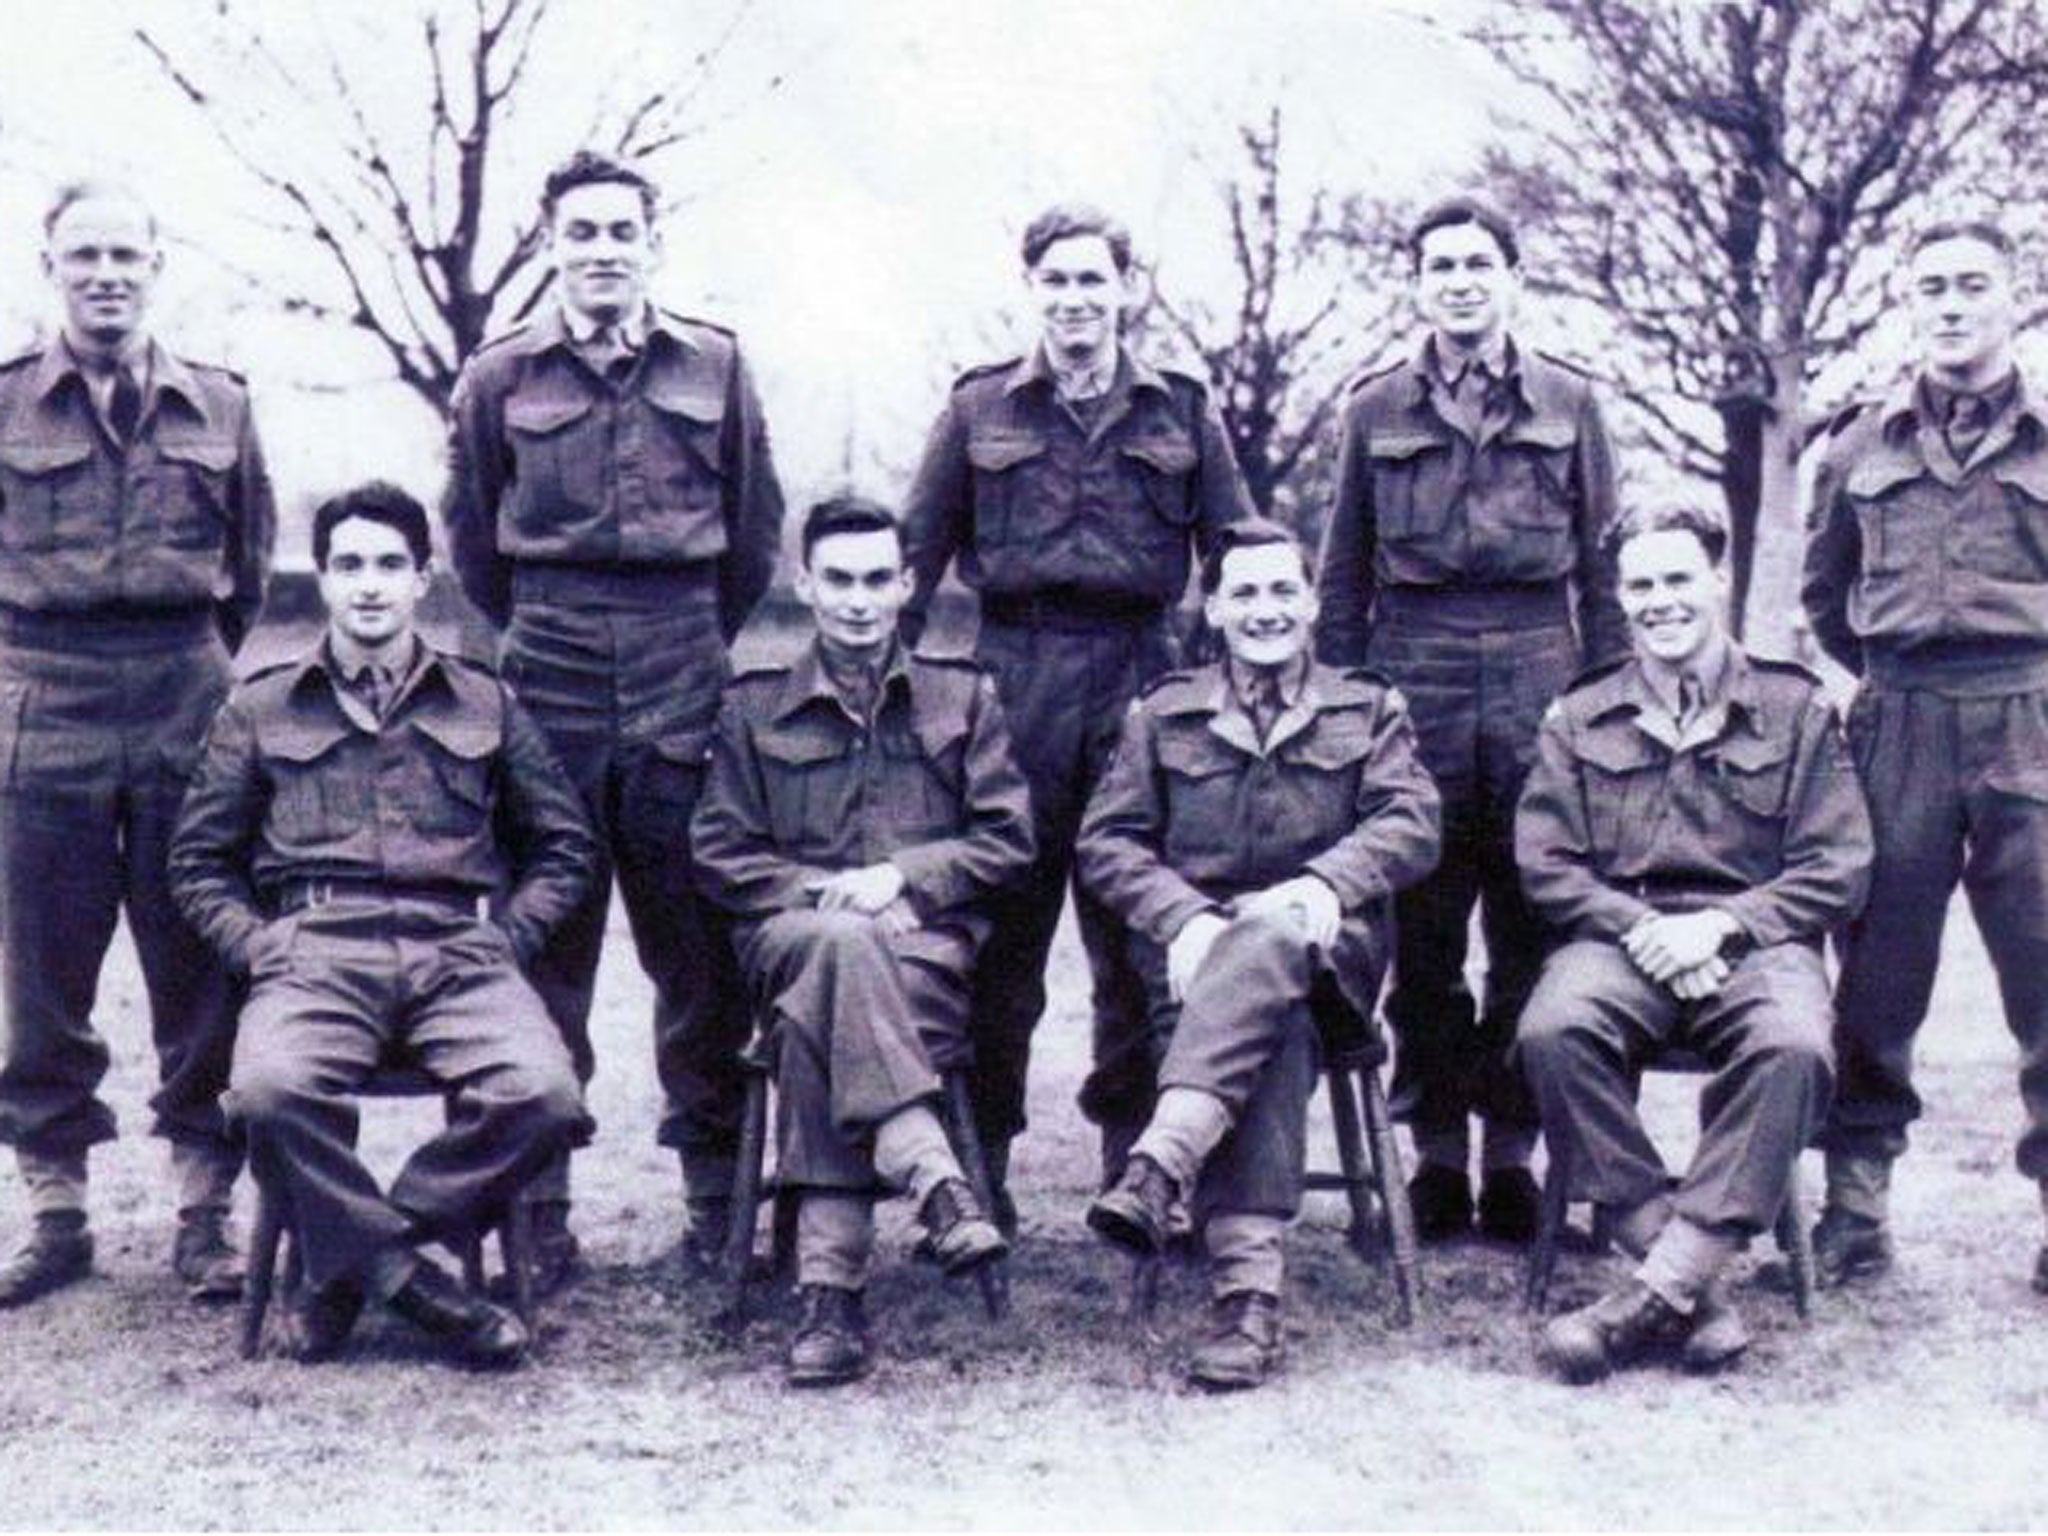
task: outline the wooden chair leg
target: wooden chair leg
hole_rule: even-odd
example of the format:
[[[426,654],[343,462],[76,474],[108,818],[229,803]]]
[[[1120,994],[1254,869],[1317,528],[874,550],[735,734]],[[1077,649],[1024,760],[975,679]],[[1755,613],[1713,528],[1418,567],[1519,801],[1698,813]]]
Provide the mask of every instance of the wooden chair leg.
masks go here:
[[[973,1111],[965,1072],[956,1070],[943,1075],[946,1129],[975,1201],[987,1219],[993,1221],[995,1213],[994,1192]],[[1000,1321],[1008,1310],[1008,1281],[1006,1260],[1000,1258],[979,1267],[977,1279],[986,1314],[991,1321]]]
[[[1324,1071],[1338,1151],[1340,1173],[1351,1215],[1348,1238],[1352,1250],[1363,1259],[1371,1258],[1375,1224],[1371,1195],[1372,1177],[1366,1165],[1359,1110],[1349,1069],[1333,1065]]]
[[[1568,1215],[1572,1174],[1570,1145],[1566,1137],[1553,1130],[1546,1130],[1545,1139],[1548,1157],[1538,1230],[1531,1248],[1526,1271],[1524,1302],[1525,1311],[1538,1311],[1544,1306]]]
[[[282,1202],[258,1181],[256,1214],[242,1308],[239,1346],[242,1359],[253,1360],[260,1354],[265,1321],[275,1288],[279,1249],[284,1226]]]
[[[723,1262],[729,1291],[729,1319],[736,1328],[745,1320],[765,1153],[768,1087],[765,1072],[751,1071],[747,1078],[731,1205],[731,1219]]]
[[[1367,1066],[1357,1071],[1375,1177],[1386,1216],[1395,1293],[1395,1324],[1401,1328],[1411,1326],[1420,1312],[1419,1245],[1398,1145],[1377,1066]]]
[[[1797,1316],[1803,1321],[1809,1318],[1814,1288],[1814,1262],[1810,1230],[1806,1222],[1799,1162],[1795,1157],[1787,1180],[1785,1200],[1776,1223],[1777,1240],[1788,1262],[1793,1302]]]

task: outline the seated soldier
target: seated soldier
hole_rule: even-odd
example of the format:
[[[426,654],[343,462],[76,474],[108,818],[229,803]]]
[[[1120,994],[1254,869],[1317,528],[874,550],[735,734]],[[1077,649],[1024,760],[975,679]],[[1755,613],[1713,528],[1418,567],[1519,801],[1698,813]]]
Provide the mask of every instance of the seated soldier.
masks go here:
[[[402,489],[374,482],[325,502],[313,516],[313,551],[329,622],[323,639],[299,659],[256,672],[223,705],[180,816],[170,859],[180,909],[249,982],[223,1106],[248,1136],[252,1170],[270,1194],[286,1201],[308,1284],[292,1318],[295,1354],[310,1362],[341,1350],[367,1297],[377,1299],[478,1366],[516,1364],[529,1340],[515,1315],[465,1291],[413,1245],[475,1226],[551,1156],[590,1129],[566,1046],[520,968],[582,892],[596,851],[577,799],[532,722],[491,674],[428,646],[414,634],[414,610],[430,585],[427,514]],[[355,1089],[395,1058],[458,1090],[446,1130],[414,1154],[385,1195],[355,1154]],[[495,922],[481,914],[509,874],[513,882]]]
[[[830,1385],[862,1375],[870,1358],[862,1295],[873,1238],[871,1193],[875,1180],[910,1193],[938,1261],[956,1275],[1000,1257],[1007,1244],[973,1197],[935,1111],[940,1069],[965,1066],[971,967],[987,926],[978,904],[1028,865],[1033,851],[1026,785],[1013,764],[992,682],[970,663],[913,656],[897,637],[897,615],[912,590],[896,518],[879,504],[849,495],[814,505],[805,517],[795,591],[815,616],[816,638],[792,664],[743,672],[727,691],[705,793],[691,831],[702,886],[736,917],[736,951],[757,1004],[758,1048],[772,1053],[780,1098],[778,1176],[799,1191],[797,1261],[802,1314],[786,1360],[792,1385]]]
[[[1864,898],[1873,850],[1867,812],[1834,715],[1817,680],[1796,665],[1750,659],[1726,634],[1725,525],[1709,513],[1680,509],[1626,513],[1612,532],[1634,657],[1587,673],[1549,710],[1516,822],[1516,848],[1526,891],[1564,941],[1550,957],[1519,1025],[1517,1052],[1538,1099],[1546,1138],[1573,1146],[1575,1184],[1611,1212],[1619,1244],[1642,1261],[1626,1284],[1545,1328],[1542,1354],[1565,1377],[1583,1382],[1642,1355],[1673,1352],[1692,1369],[1713,1369],[1746,1348],[1746,1330],[1715,1282],[1726,1261],[1779,1215],[1793,1162],[1823,1119],[1831,1089],[1830,1002],[1821,949],[1824,934],[1853,915]],[[1640,1065],[1669,1045],[1687,1045],[1710,1063],[1697,1154],[1675,1193],[1639,1118],[1634,1088]]]
[[[1315,1080],[1317,1042],[1308,1000],[1324,974],[1359,1019],[1371,1018],[1389,951],[1392,896],[1431,869],[1439,851],[1439,795],[1416,755],[1414,735],[1399,693],[1369,673],[1322,667],[1308,653],[1317,602],[1306,553],[1289,530],[1250,520],[1225,530],[1201,568],[1206,616],[1228,649],[1222,664],[1166,676],[1132,709],[1113,768],[1087,809],[1079,847],[1083,879],[1136,934],[1159,1035],[1171,1034],[1159,1073],[1160,1096],[1115,1185],[1089,1208],[1088,1224],[1106,1239],[1142,1255],[1160,1251],[1172,1203],[1188,1199],[1204,1229],[1216,1299],[1210,1329],[1191,1362],[1192,1381],[1216,1389],[1257,1386],[1278,1362],[1283,1228],[1296,1211],[1304,1175],[1306,1103]]]

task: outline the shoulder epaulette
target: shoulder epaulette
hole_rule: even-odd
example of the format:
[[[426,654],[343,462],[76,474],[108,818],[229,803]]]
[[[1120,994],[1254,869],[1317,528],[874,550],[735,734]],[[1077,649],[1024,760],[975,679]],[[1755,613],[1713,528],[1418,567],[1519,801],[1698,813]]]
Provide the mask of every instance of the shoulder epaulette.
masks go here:
[[[1372,384],[1393,374],[1405,365],[1407,358],[1396,357],[1385,361],[1375,367],[1369,367],[1356,374],[1346,386],[1347,394],[1357,394]]]
[[[240,679],[245,683],[252,683],[296,667],[303,661],[304,657],[289,657],[274,660],[261,664],[242,674]]]
[[[44,348],[31,348],[11,356],[0,362],[0,372],[11,371],[37,361],[43,354]]]
[[[775,663],[757,662],[737,671],[731,679],[732,686],[786,676],[792,670],[793,662],[779,662]]]
[[[472,359],[485,355],[525,336],[533,329],[534,322],[530,320],[518,323],[479,342],[470,355]]]
[[[983,675],[988,670],[973,655],[956,652],[928,652],[913,648],[909,653],[912,661],[921,665],[964,671]]]
[[[1813,671],[1798,661],[1780,658],[1764,658],[1751,656],[1749,660],[1753,668],[1760,671],[1796,678],[1814,687],[1825,687],[1823,680]]]
[[[238,370],[223,364],[180,358],[186,367],[203,374],[220,376],[241,387],[246,389],[248,383],[247,376]]]
[[[1361,666],[1344,666],[1337,669],[1341,675],[1350,680],[1368,683],[1390,690],[1396,686],[1394,680],[1387,674],[1373,667]]]
[[[952,387],[956,390],[975,380],[1006,372],[1018,366],[1023,360],[1021,355],[970,367],[956,377]]]
[[[1625,656],[1595,664],[1584,669],[1574,676],[1563,692],[1569,694],[1612,676],[1630,664],[1632,658]]]
[[[1138,697],[1142,698],[1149,697],[1167,687],[1192,681],[1198,674],[1199,669],[1181,668],[1167,671],[1154,678],[1139,690]]]
[[[1840,436],[1856,421],[1878,404],[1876,400],[1865,399],[1853,401],[1829,418],[1822,435],[1830,439]]]
[[[737,341],[737,333],[726,325],[700,317],[682,314],[662,308],[659,313],[668,320],[695,328],[706,330],[720,335],[729,340]]]
[[[1586,382],[1593,382],[1593,376],[1583,365],[1575,361],[1541,349],[1529,348],[1529,354],[1545,363]]]

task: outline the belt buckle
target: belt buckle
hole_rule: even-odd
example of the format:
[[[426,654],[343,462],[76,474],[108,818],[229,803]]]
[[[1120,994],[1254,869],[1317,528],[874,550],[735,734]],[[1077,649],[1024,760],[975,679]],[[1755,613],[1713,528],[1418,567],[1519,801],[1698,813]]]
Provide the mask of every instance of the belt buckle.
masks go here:
[[[309,881],[305,889],[304,905],[308,908],[322,908],[331,901],[333,896],[332,882],[324,879]]]

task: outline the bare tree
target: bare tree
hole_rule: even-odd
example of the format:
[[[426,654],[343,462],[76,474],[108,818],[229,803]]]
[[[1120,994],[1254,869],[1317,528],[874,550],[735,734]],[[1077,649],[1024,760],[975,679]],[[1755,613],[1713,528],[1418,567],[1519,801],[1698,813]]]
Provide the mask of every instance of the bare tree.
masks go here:
[[[1490,182],[1556,243],[1551,282],[1605,324],[1601,342],[1577,358],[1635,410],[1653,444],[1675,468],[1717,481],[1732,520],[1738,613],[1761,545],[1795,545],[1798,455],[1810,429],[1809,397],[1823,373],[1867,337],[1883,310],[1877,271],[1905,221],[1966,190],[1973,168],[1998,161],[1994,186],[2005,195],[2043,184],[2036,119],[2048,94],[2048,26],[2030,0],[1497,0],[1471,34],[1548,108],[1490,167]],[[1789,608],[1776,593],[1751,608],[1757,630],[1789,626]]]
[[[1242,125],[1237,134],[1242,158],[1217,184],[1227,223],[1234,291],[1227,305],[1154,293],[1160,328],[1198,360],[1216,395],[1225,426],[1255,505],[1315,536],[1332,490],[1334,422],[1343,401],[1345,374],[1379,361],[1393,341],[1396,312],[1406,286],[1399,258],[1403,211],[1360,195],[1338,198],[1319,188],[1298,203],[1289,200],[1284,182],[1282,112],[1274,105],[1262,122]]]
[[[531,184],[508,185],[507,162],[533,169],[572,143],[603,145],[626,158],[646,160],[673,148],[704,128],[704,93],[745,15],[745,0],[736,0],[679,78],[657,84],[635,77],[648,50],[623,49],[609,77],[575,79],[579,97],[541,80],[542,64],[581,12],[590,25],[615,24],[616,14],[566,0],[432,0],[408,17],[394,8],[296,10],[291,38],[280,37],[273,9],[229,0],[205,0],[171,23],[138,25],[132,36],[206,124],[233,163],[263,192],[264,225],[292,255],[240,273],[253,288],[285,311],[346,325],[372,339],[405,385],[444,417],[457,372],[490,330],[530,310],[544,283]],[[586,113],[581,138],[564,139],[564,111]],[[519,110],[540,101],[547,114]]]

